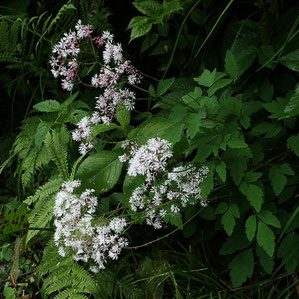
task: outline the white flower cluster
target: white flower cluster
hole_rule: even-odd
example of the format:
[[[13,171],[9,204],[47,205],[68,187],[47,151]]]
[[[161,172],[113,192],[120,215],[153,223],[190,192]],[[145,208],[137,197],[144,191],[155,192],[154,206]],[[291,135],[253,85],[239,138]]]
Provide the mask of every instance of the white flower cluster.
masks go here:
[[[68,33],[64,33],[64,36],[60,39],[58,43],[54,45],[53,50],[54,57],[53,55],[50,60],[50,64],[52,68],[51,71],[54,77],[56,78],[59,76],[63,77],[62,81],[62,88],[71,91],[74,85],[73,82],[75,79],[78,66],[77,57],[80,52],[79,41],[90,36],[92,32],[92,25],[83,25],[80,19],[77,23],[75,26],[76,32],[70,31]]]
[[[74,194],[74,189],[78,188],[82,183],[78,180],[63,183],[61,191],[57,193],[54,210],[55,219],[54,223],[56,227],[54,238],[55,244],[59,247],[58,251],[61,256],[65,256],[69,248],[74,254],[73,258],[76,260],[82,260],[86,262],[91,259],[95,265],[90,269],[96,271],[104,268],[108,258],[116,260],[122,249],[128,245],[127,239],[120,236],[127,224],[125,218],[115,218],[100,225],[94,225],[94,215],[97,205],[97,198],[90,195],[95,191],[91,189],[85,190],[79,197]]]
[[[85,117],[77,124],[78,128],[73,133],[73,139],[81,143],[79,149],[80,154],[84,154],[94,146],[91,140],[91,131],[93,126],[100,123],[109,125],[115,116],[117,107],[120,104],[124,105],[128,110],[133,110],[136,98],[135,93],[127,88],[120,88],[119,85],[125,74],[127,83],[132,85],[140,83],[141,76],[132,65],[130,61],[124,59],[122,52],[123,52],[121,44],[113,44],[113,36],[109,31],[104,31],[101,36],[92,37],[93,30],[91,25],[83,25],[80,19],[75,26],[76,30],[65,34],[53,48],[53,55],[50,60],[51,70],[54,77],[62,76],[62,88],[69,91],[73,89],[74,83],[79,78],[77,73],[78,67],[77,57],[80,52],[79,42],[84,39],[87,38],[97,46],[104,46],[103,53],[103,64],[99,73],[94,75],[91,79],[92,86],[103,88],[103,92],[96,99],[96,103],[95,110],[92,117]]]
[[[156,229],[162,228],[164,222],[163,218],[170,215],[173,216],[179,215],[180,211],[189,204],[194,204],[198,202],[203,206],[207,204],[205,199],[202,199],[200,185],[209,172],[208,168],[204,166],[198,169],[192,165],[176,167],[170,172],[166,173],[166,160],[172,156],[172,152],[168,149],[172,146],[168,141],[158,138],[152,139],[138,149],[135,144],[129,156],[125,155],[119,157],[120,161],[129,161],[128,176],[135,176],[139,174],[146,176],[146,183],[136,188],[133,192],[129,200],[130,206],[133,211],[144,210],[146,213],[146,223],[152,226]],[[158,183],[156,179],[159,173],[162,179]],[[131,145],[127,142],[124,147]]]
[[[165,170],[166,164],[166,160],[172,157],[172,151],[169,150],[172,144],[166,140],[157,137],[148,140],[146,144],[142,145],[140,148],[133,146],[130,151],[130,156],[123,155],[119,157],[120,161],[123,162],[129,160],[128,176],[132,176],[141,175],[145,175],[147,184],[150,184],[155,179],[156,175],[160,173]]]

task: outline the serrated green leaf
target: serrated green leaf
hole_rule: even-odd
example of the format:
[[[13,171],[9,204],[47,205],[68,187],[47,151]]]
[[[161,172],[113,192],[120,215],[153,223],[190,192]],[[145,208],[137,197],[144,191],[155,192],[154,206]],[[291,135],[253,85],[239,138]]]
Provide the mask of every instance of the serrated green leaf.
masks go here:
[[[256,231],[256,217],[255,215],[251,215],[246,221],[245,226],[245,232],[249,241],[252,241],[255,235]]]
[[[225,71],[232,77],[230,78],[237,79],[238,77],[238,65],[237,60],[234,56],[232,52],[233,51],[228,50],[226,53],[225,62]]]
[[[248,249],[235,256],[228,266],[229,269],[231,269],[230,274],[231,279],[233,287],[240,287],[247,279],[252,277],[254,266],[254,258],[253,254],[252,249]]]
[[[289,274],[293,272],[296,268],[299,262],[299,254],[298,256],[299,248],[299,237],[297,233],[296,232],[292,232],[288,234],[287,234],[281,243],[278,249],[278,253],[277,254],[279,258],[281,258],[286,270]]]
[[[229,85],[229,84],[234,80],[226,78],[228,79],[223,79],[219,80],[212,85],[208,90],[207,93],[208,91],[208,96],[211,97],[216,92],[220,89],[225,87]]]
[[[268,225],[272,225],[274,227],[279,228],[281,227],[280,222],[278,219],[271,211],[267,210],[261,210],[258,214],[258,216],[264,223]]]
[[[48,101],[43,101],[33,106],[33,108],[41,112],[59,112],[60,110],[60,103],[55,100],[46,100]]]
[[[257,181],[263,174],[264,173],[258,172],[248,172],[245,174],[245,178],[244,178],[247,183],[252,183]]]
[[[282,64],[290,69],[294,71],[299,72],[299,49],[296,50],[282,57],[279,61]]]
[[[224,229],[229,236],[231,235],[234,229],[236,222],[235,223],[235,218],[231,210],[229,209],[228,211],[224,213],[221,219],[221,224],[222,224]]]
[[[266,225],[263,222],[259,221],[258,224],[257,235],[257,239],[258,245],[264,249],[270,257],[272,257],[274,252],[275,246],[275,236],[272,230]]]
[[[198,84],[203,86],[208,87],[212,86],[215,81],[216,77],[216,69],[214,69],[211,73],[209,70],[205,69],[201,75],[201,76],[193,79],[198,83]]]
[[[284,163],[280,165],[279,166],[281,173],[285,174],[286,175],[295,175],[294,171],[292,169],[288,163]]]
[[[206,115],[207,114],[203,111],[199,111],[198,113],[189,113],[187,118],[186,119],[186,125],[188,129],[188,134],[191,140],[192,139],[196,136],[196,135],[198,132],[200,127],[201,121]]]
[[[274,264],[273,258],[268,255],[265,251],[265,250],[260,247],[257,244],[256,249],[256,254],[258,255],[260,263],[263,268],[266,272],[266,273],[271,274],[273,270]]]
[[[239,207],[235,204],[231,204],[229,209],[230,209],[232,213],[235,218],[240,218],[240,216]]]
[[[259,47],[257,53],[258,62],[262,65],[271,68],[273,65],[273,58],[275,55],[273,47],[270,45],[263,45]]]
[[[298,158],[299,156],[299,134],[297,135],[295,135],[288,138],[287,143],[287,148],[291,150],[295,153]]]
[[[287,183],[287,179],[285,175],[281,173],[280,167],[276,165],[274,166],[272,166],[269,170],[269,178],[275,194],[277,197],[282,192],[284,188]]]
[[[215,213],[216,215],[225,213],[226,212],[228,208],[228,204],[226,202],[222,202],[218,204],[216,208]]]
[[[128,29],[131,29],[130,41],[131,41],[137,38],[146,34],[151,29],[152,25],[151,19],[149,17],[143,16],[136,16],[138,17],[134,17],[130,22],[128,26]]]
[[[160,80],[157,87],[157,95],[160,96],[164,94],[171,86],[174,82],[175,81],[175,77],[168,79]]]
[[[256,210],[258,212],[260,211],[263,203],[263,192],[262,188],[256,185],[252,184],[248,184],[244,182],[243,181],[240,185],[240,188],[239,188],[242,194],[247,198],[250,203]]]
[[[226,163],[222,161],[221,161],[219,165],[216,167],[216,171],[223,183],[224,182],[226,181]]]

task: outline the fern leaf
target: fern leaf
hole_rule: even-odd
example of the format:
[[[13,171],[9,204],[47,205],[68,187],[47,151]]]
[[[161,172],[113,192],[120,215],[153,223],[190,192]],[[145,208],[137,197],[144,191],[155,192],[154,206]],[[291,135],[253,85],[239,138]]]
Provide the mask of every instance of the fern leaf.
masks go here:
[[[20,20],[18,19],[16,19],[13,25],[10,30],[10,34],[9,45],[10,49],[12,49],[15,53],[15,50],[17,45],[20,29]]]
[[[53,215],[53,209],[55,200],[54,195],[53,197],[46,201],[42,201],[38,202],[39,204],[36,208],[31,211],[28,217],[28,221],[30,225],[31,228],[44,228],[49,224],[52,219]],[[41,231],[37,230],[29,230],[26,237],[26,244],[35,236]]]
[[[39,188],[35,193],[33,196],[30,196],[24,201],[28,206],[34,203],[38,200],[42,200],[40,201],[46,200],[48,199],[50,195],[56,194],[59,190],[61,186],[62,181],[59,179],[51,179],[53,180],[49,180],[48,182],[41,186]]]
[[[9,51],[9,42],[8,27],[8,23],[7,25],[6,21],[2,20],[0,23],[0,51],[7,52]]]
[[[54,161],[58,169],[59,174],[62,178],[67,179],[68,175],[67,150],[66,143],[69,137],[65,134],[67,134],[63,129],[59,132],[53,130],[52,134],[48,132],[47,134],[44,142],[51,159]]]

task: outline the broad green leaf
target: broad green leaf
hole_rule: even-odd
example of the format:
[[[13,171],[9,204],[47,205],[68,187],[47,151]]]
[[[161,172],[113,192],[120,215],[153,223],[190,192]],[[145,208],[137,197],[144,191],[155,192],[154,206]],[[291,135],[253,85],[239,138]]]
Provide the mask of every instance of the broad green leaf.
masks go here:
[[[55,100],[45,100],[47,101],[43,101],[33,106],[33,108],[41,112],[59,112],[61,107],[59,103]]]
[[[226,163],[222,161],[221,161],[219,165],[216,167],[216,171],[222,181],[222,182],[226,182]]]
[[[203,86],[208,87],[212,86],[215,81],[216,75],[216,69],[214,69],[211,73],[209,70],[205,69],[201,75],[201,76],[193,79],[198,83],[198,84]]]
[[[231,235],[234,229],[236,222],[235,223],[235,218],[230,208],[229,210],[224,213],[221,219],[221,224],[222,224],[224,229],[229,236]]]
[[[174,77],[169,79],[160,80],[157,87],[157,95],[160,96],[164,94],[171,86],[174,82],[175,78]]]
[[[93,126],[92,132],[92,136],[95,137],[99,134],[105,132],[115,129],[119,128],[120,130],[120,126],[117,125],[113,123],[112,123],[108,125],[103,124],[99,124],[94,127]]]
[[[256,253],[259,258],[260,263],[263,268],[266,272],[266,273],[271,274],[273,270],[274,264],[273,258],[268,255],[265,251],[264,249],[257,245],[256,248]]]
[[[35,145],[40,148],[47,134],[51,127],[51,123],[45,121],[41,121],[38,126],[36,130],[35,137]]]
[[[143,16],[136,16],[138,17],[134,17],[130,22],[128,26],[128,29],[131,29],[130,41],[131,41],[137,38],[146,34],[151,29],[152,25],[151,19],[149,17]]]
[[[82,188],[90,188],[95,189],[97,193],[104,193],[110,190],[118,181],[120,174],[121,174],[122,164],[117,157],[121,154],[120,152],[106,151],[102,151],[94,155],[92,155],[85,159],[79,167],[77,172],[77,176],[82,182]]]
[[[216,208],[215,213],[216,215],[220,214],[224,214],[227,210],[228,208],[228,204],[226,202],[222,202],[218,204]]]
[[[174,122],[173,122],[168,119],[160,117],[153,117],[148,119],[144,122],[138,127],[130,132],[128,135],[129,140],[134,138],[139,144],[141,144],[145,143],[148,139],[157,137],[158,136],[162,137],[161,136],[168,128],[174,124]]]
[[[278,219],[271,211],[267,210],[261,210],[258,214],[258,216],[264,223],[268,225],[272,225],[274,227],[279,228],[281,227],[280,222]]]
[[[210,97],[216,92],[220,89],[225,87],[229,85],[232,81],[232,79],[221,79],[216,82],[209,88],[207,92],[208,92],[208,96]]]
[[[295,135],[288,138],[287,143],[287,148],[291,150],[295,153],[298,158],[299,156],[299,134],[297,135]]]
[[[244,182],[243,181],[240,185],[240,188],[239,188],[242,194],[247,198],[250,203],[256,210],[258,212],[260,211],[263,203],[263,192],[262,188],[256,185],[252,184],[248,184]]]
[[[234,56],[232,52],[229,49],[226,53],[225,62],[225,71],[230,75],[233,80],[234,78],[234,80],[238,78],[238,65],[237,60]]]
[[[248,249],[235,256],[228,266],[228,267],[231,271],[230,270],[230,275],[233,287],[240,287],[247,279],[252,277],[254,266],[254,258],[253,254],[252,249]]]
[[[299,249],[299,237],[297,233],[296,232],[292,232],[288,234],[287,234],[281,243],[278,249],[278,253],[277,254],[279,258],[282,258],[282,262],[284,265],[286,270],[289,274],[296,270],[296,268],[299,262],[299,253],[298,255]]]
[[[118,105],[116,113],[116,117],[118,122],[120,123],[123,128],[125,128],[129,125],[130,121],[130,111],[123,106],[122,105]]]
[[[259,221],[258,224],[257,235],[257,239],[258,245],[264,249],[270,257],[272,257],[274,252],[275,246],[275,237],[273,231],[266,225],[263,222]]]
[[[142,43],[140,53],[141,51],[141,53],[145,51],[156,43],[159,37],[159,35],[155,33],[151,33],[153,34],[150,34],[146,37]]]
[[[140,0],[142,1],[134,2],[133,3],[134,7],[135,6],[137,10],[146,15],[152,17],[158,16],[162,11],[162,6],[160,2],[159,1],[151,0]]]
[[[282,64],[290,69],[294,71],[299,72],[299,49],[296,50],[282,57],[279,61]]]
[[[256,231],[256,217],[255,215],[250,215],[246,221],[245,226],[245,232],[249,241],[252,241],[255,235]]]

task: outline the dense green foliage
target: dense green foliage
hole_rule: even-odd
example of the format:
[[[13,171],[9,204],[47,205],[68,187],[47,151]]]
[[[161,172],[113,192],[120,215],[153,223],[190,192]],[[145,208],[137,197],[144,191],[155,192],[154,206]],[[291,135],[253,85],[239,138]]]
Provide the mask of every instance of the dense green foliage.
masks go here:
[[[299,207],[298,203],[299,169],[299,141],[298,126],[299,104],[299,6],[295,1],[279,0],[248,2],[242,1],[148,0],[124,1],[70,0],[53,5],[52,1],[37,2],[24,0],[20,6],[18,1],[4,1],[0,8],[1,120],[0,160],[1,164],[0,267],[1,288],[4,298],[17,298],[22,292],[36,298],[292,298],[298,297],[299,241]],[[134,87],[137,95],[135,110],[129,111],[120,106],[115,121],[109,125],[99,124],[93,128],[92,135],[99,142],[87,155],[80,155],[71,134],[79,120],[92,112],[97,94],[84,80],[70,92],[62,91],[59,80],[52,77],[48,63],[53,45],[76,24],[78,18],[85,24],[92,24],[96,33],[109,29],[122,44],[127,56],[143,75],[142,84]],[[208,206],[188,205],[178,216],[165,218],[166,228],[155,230],[144,223],[144,215],[130,212],[128,203],[134,189],[145,180],[140,176],[133,178],[126,174],[126,167],[117,157],[122,154],[121,145],[126,138],[141,145],[158,136],[173,143],[172,165],[191,163],[197,167],[208,166],[209,173],[201,185],[202,197],[207,199]],[[80,189],[93,188],[99,199],[98,217],[117,214],[121,209],[133,222],[125,232],[131,246],[123,250],[118,260],[109,262],[106,268],[95,274],[89,271],[86,263],[76,261],[70,256],[60,257],[53,242],[55,197],[63,182],[76,179],[83,181]],[[81,69],[82,77],[88,77],[93,68],[87,65]]]

